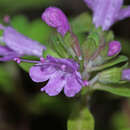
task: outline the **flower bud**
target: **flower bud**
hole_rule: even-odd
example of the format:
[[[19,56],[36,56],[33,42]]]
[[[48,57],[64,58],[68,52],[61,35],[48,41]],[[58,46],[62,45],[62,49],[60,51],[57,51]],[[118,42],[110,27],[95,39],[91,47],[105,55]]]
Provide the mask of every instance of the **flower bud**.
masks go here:
[[[50,7],[48,8],[43,12],[42,16],[42,20],[46,22],[46,24],[47,24],[52,27],[56,28],[59,33],[63,36],[70,30],[70,28],[67,18],[63,12],[58,8],[54,7]]]
[[[113,56],[119,53],[121,49],[121,45],[120,42],[116,41],[113,41],[109,43],[108,56]]]
[[[10,24],[10,16],[9,15],[5,15],[3,19],[4,22],[8,24],[9,22]]]
[[[130,69],[124,69],[122,72],[122,79],[125,80],[130,80]]]
[[[100,73],[99,76],[99,81],[102,83],[106,83],[104,84],[111,83],[119,83],[120,80],[121,82],[121,72],[122,68],[113,68],[106,70]]]

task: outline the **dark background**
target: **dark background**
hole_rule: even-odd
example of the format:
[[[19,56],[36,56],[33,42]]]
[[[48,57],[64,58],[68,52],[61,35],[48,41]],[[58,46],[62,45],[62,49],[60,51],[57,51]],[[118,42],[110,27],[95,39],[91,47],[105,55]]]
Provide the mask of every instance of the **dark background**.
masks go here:
[[[0,63],[0,66],[4,66],[7,70],[7,74],[12,76],[13,83],[16,89],[10,91],[6,90],[6,85],[0,83],[0,130],[49,130],[53,129],[60,130],[65,130],[67,129],[66,125],[67,119],[69,116],[70,111],[73,107],[72,102],[76,99],[69,99],[62,94],[56,97],[49,97],[39,91],[42,85],[34,83],[30,78],[27,72],[23,71],[17,64],[13,63]],[[129,125],[130,119],[130,108],[129,99],[122,97],[118,97],[108,93],[104,92],[95,92],[91,98],[91,111],[95,118],[96,125],[94,130],[129,130],[122,127]],[[87,7],[83,1],[84,0],[62,0],[56,1],[50,0],[22,0],[24,1],[18,0],[0,0],[0,16],[1,20],[5,15],[9,15],[12,18],[18,15],[23,15],[27,17],[30,22],[41,17],[42,12],[49,6],[54,5],[61,8],[69,18],[74,17],[83,12],[87,11],[91,12]],[[116,36],[119,37],[130,40],[130,17],[124,20],[117,23],[111,28]],[[130,5],[130,0],[125,0],[125,5]],[[4,75],[5,82],[9,82],[8,80],[8,76]],[[130,55],[129,51],[125,52],[128,56]],[[125,120],[127,120],[124,124],[120,124]],[[34,101],[31,100],[37,97]],[[129,48],[126,49],[129,50]]]

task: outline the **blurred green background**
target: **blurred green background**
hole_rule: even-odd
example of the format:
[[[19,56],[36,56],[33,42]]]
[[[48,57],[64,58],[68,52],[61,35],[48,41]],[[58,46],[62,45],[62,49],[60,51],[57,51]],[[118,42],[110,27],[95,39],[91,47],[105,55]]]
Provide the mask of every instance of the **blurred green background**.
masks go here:
[[[70,99],[61,94],[55,97],[50,97],[45,94],[39,91],[44,84],[37,84],[32,81],[29,76],[27,72],[20,68],[17,64],[13,62],[3,63],[1,61],[0,66],[0,130],[49,130],[53,129],[60,130],[67,130],[66,123],[67,119],[77,99],[73,98]],[[91,12],[86,6],[82,0],[0,0],[0,21],[3,22],[4,16],[9,15],[11,19],[10,24],[16,29],[23,34],[48,46],[49,37],[53,29],[49,27],[44,23],[42,22],[41,17],[42,12],[49,6],[56,6],[61,8],[66,14],[70,20],[82,12],[87,11]],[[130,100],[122,97],[118,97],[108,93],[104,92],[95,92],[91,99],[91,111],[95,118],[96,126],[95,130],[130,130]],[[116,38],[122,41],[122,52],[130,58],[130,18],[129,18],[115,24],[111,29],[114,31]],[[125,5],[130,5],[130,0],[125,0]],[[82,36],[79,36],[81,39],[82,41]]]

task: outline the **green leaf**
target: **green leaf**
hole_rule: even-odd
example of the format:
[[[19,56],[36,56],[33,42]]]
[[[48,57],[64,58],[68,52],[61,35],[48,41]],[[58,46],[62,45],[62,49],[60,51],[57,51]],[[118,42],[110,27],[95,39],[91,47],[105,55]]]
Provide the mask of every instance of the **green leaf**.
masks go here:
[[[76,55],[79,56],[80,56],[80,49],[79,42],[76,36],[73,34],[69,32],[63,37],[65,38],[63,38],[66,49],[67,53],[68,51],[69,56],[75,57]]]
[[[50,27],[46,24],[40,19],[38,19],[30,23],[29,22],[25,16],[21,15],[17,16],[15,16],[11,21],[11,25],[19,32],[25,35],[33,40],[35,40],[45,45],[47,45],[48,41],[49,38],[52,31],[52,28]]]
[[[24,62],[20,62],[22,63],[18,64],[21,68],[27,72],[29,72],[29,70],[32,66],[36,64],[37,63],[32,63]],[[41,59],[36,58],[38,57],[32,56],[25,56],[21,58],[23,59],[33,61],[39,61]]]
[[[109,62],[99,66],[95,67],[93,67],[88,70],[89,72],[102,70],[106,68],[110,67],[123,62],[125,62],[129,59],[125,56],[121,55],[122,56],[119,56],[116,58],[110,61]]]
[[[99,46],[100,42],[100,37],[98,33],[99,32],[93,31],[95,32],[91,32],[88,36],[88,39],[93,39],[95,41],[97,48]],[[97,31],[98,31],[98,30],[97,29]]]
[[[48,40],[50,35],[52,31],[52,28],[50,27],[46,24],[40,19],[38,19],[36,20],[31,23],[30,24],[27,36],[33,39],[34,40],[38,41],[45,45],[47,45]]]
[[[90,32],[91,31],[94,29],[94,25],[92,23],[92,18],[90,14],[88,13],[84,13],[80,15],[75,18],[71,21],[71,24],[73,32],[77,34],[78,33]]]
[[[91,38],[89,38],[82,44],[81,48],[82,46],[81,50],[82,48],[83,55],[86,60],[87,61],[94,55],[97,49],[97,46],[95,40]]]
[[[119,96],[130,97],[130,84],[126,83],[128,84],[118,85],[120,84],[111,85],[105,84],[97,83],[92,86],[91,87],[92,90],[99,90],[109,92],[111,93]]]
[[[23,15],[19,15],[14,17],[11,19],[11,26],[12,26],[19,32],[25,35],[29,34],[28,33],[28,29],[29,23],[28,19],[24,16]]]
[[[70,119],[69,119],[67,124],[68,130],[94,130],[94,120],[92,115],[88,109],[89,108],[86,108],[82,109],[78,109],[75,111],[73,111],[71,116]]]
[[[65,43],[64,42],[64,38],[63,40],[62,36],[57,33],[55,35],[51,37],[51,39],[50,48],[54,50],[59,56],[64,58],[68,58],[68,55],[66,49],[67,49]]]
[[[99,36],[100,32],[99,31],[101,30],[98,29],[94,31],[93,31],[88,35],[87,39],[83,42],[81,47],[84,57],[86,60],[87,61],[96,54],[100,44],[100,34]]]
[[[114,130],[130,130],[129,121],[128,117],[130,116],[126,114],[126,111],[121,112],[123,111],[119,111],[115,113],[112,117],[111,123],[114,128]]]
[[[6,63],[8,64],[4,64],[2,65],[1,63],[0,68],[0,90],[1,90],[6,93],[10,93],[13,92],[14,88],[13,77],[12,79],[11,71],[10,73],[8,72],[9,68],[13,69],[11,64],[10,64]]]
[[[57,58],[61,58],[60,57],[56,52],[49,48],[46,48],[48,49],[44,51],[43,56],[43,57],[47,57],[45,56],[50,55]]]

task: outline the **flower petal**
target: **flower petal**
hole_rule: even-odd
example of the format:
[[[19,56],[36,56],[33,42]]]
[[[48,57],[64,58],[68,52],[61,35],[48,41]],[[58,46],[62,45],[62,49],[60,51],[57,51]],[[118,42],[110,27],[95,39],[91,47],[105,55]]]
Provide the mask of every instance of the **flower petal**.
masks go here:
[[[121,20],[126,18],[129,17],[130,17],[130,6],[128,6],[128,7],[120,9],[120,11],[119,11],[117,16],[117,20]]]
[[[12,60],[17,56],[13,55],[8,56],[0,57],[0,61],[8,61]]]
[[[46,67],[48,66],[39,65],[38,65],[31,67],[31,68],[29,72],[29,74],[31,78],[34,82],[42,82],[47,81],[56,70],[52,67],[50,66]]]
[[[95,3],[94,5],[95,0],[84,0],[88,7],[92,9],[93,10]]]
[[[41,91],[45,91],[49,96],[55,96],[59,94],[62,90],[65,84],[66,84],[66,80],[64,78],[64,73],[61,71],[56,71],[56,72],[52,74],[50,79],[47,85],[41,89]]]
[[[122,72],[122,79],[125,80],[130,80],[130,69],[124,69]]]
[[[56,63],[58,67],[59,65],[59,67],[63,65],[65,65],[70,69],[68,70],[72,71],[78,70],[79,65],[74,61],[71,59],[65,59],[55,58],[51,56],[47,56],[47,59],[50,63],[55,65]]]
[[[4,46],[0,45],[0,61],[8,61],[20,56],[21,55],[19,55],[10,49],[6,46]]]
[[[123,3],[123,0],[96,0],[95,3],[94,10],[94,14],[93,21],[96,26],[97,27],[101,26],[103,29],[104,30],[108,30],[112,24],[116,21],[116,17]]]
[[[4,56],[7,55],[11,52],[13,51],[8,48],[8,47],[0,45],[0,56]]]
[[[49,96],[55,96],[59,94],[62,90],[65,85],[64,93],[65,91],[66,96],[71,97],[72,97],[77,93],[79,92],[83,85],[84,84],[81,78],[81,76],[79,72],[78,71],[78,66],[75,70],[75,68],[73,68],[73,63],[75,67],[78,65],[77,63],[70,59],[62,59],[56,58],[49,56],[48,56],[43,63],[33,66],[30,70],[30,77],[31,77],[33,81],[37,82],[41,82],[45,81],[49,79],[47,85],[42,88],[41,87],[41,91],[45,91]]]
[[[67,78],[67,82],[65,87],[64,88],[64,92],[66,96],[71,97],[75,96],[75,94],[76,94],[81,90],[82,86],[78,81],[75,76],[76,75],[69,75],[65,78]]]
[[[43,52],[44,49],[45,51],[45,47],[36,41],[30,39],[21,34],[11,27],[5,27],[3,36],[3,40],[9,48],[18,53],[18,54],[25,55],[31,55],[41,57]]]

